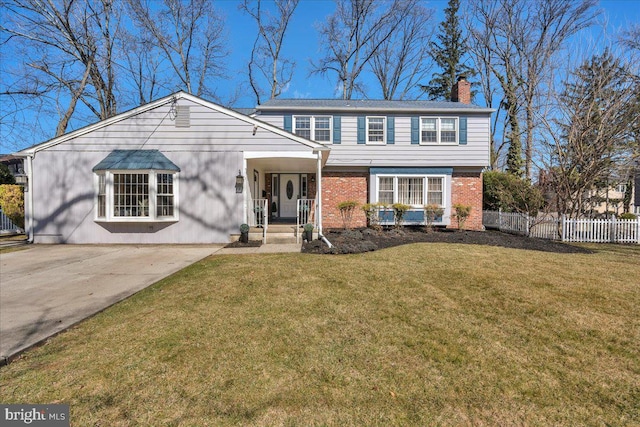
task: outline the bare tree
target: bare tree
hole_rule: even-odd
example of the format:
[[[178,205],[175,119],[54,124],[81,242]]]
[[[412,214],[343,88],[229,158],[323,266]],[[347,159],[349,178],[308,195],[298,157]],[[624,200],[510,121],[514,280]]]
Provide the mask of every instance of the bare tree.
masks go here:
[[[12,0],[2,5],[9,11],[8,18],[2,25],[2,30],[18,43],[26,59],[28,74],[14,89],[21,94],[40,96],[47,94],[58,101],[60,113],[56,135],[64,133],[77,110],[77,105],[79,101],[100,120],[116,115],[117,99],[115,83],[116,75],[113,66],[114,44],[120,30],[120,14],[110,0],[89,1],[61,0]],[[66,103],[66,108],[59,104]]]
[[[275,0],[274,5],[277,13],[272,14],[267,10],[262,9],[262,0],[244,0],[239,7],[255,20],[258,28],[258,33],[253,47],[248,65],[249,83],[256,97],[257,103],[261,104],[261,97],[268,93],[269,99],[276,98],[290,82],[293,74],[294,62],[282,57],[281,52],[286,32],[291,18],[300,0]],[[267,92],[262,90],[260,82],[263,78],[271,89]]]
[[[408,11],[405,18],[394,32],[384,42],[380,43],[376,53],[372,57],[371,68],[380,85],[383,100],[416,98],[423,94],[417,83],[425,78],[431,69],[429,44],[433,35],[434,27],[432,23],[434,11],[423,6],[416,0],[409,0],[403,5]]]
[[[316,63],[312,63],[312,73],[318,73],[324,75],[335,73],[338,79],[343,99],[350,99],[355,91],[364,92],[358,79],[371,59],[398,27],[408,12],[407,8],[403,7],[404,1],[398,0],[388,3],[384,3],[379,0],[336,0],[336,11],[328,17],[326,21],[319,26],[321,45],[327,54]]]
[[[120,41],[120,48],[124,62],[126,78],[122,85],[133,89],[123,94],[132,105],[143,105],[156,98],[161,92],[162,88],[169,86],[170,82],[166,75],[166,65],[161,52],[152,40],[149,40],[148,34],[131,31],[123,31]]]
[[[546,102],[546,98],[555,66],[557,55],[565,46],[569,38],[592,23],[595,16],[593,9],[596,0],[582,0],[578,1],[566,0],[500,0],[496,3],[488,0],[471,0],[469,6],[469,16],[479,16],[479,25],[469,24],[474,28],[471,32],[476,53],[483,52],[492,56],[490,63],[485,62],[480,71],[493,73],[500,82],[509,130],[508,138],[515,151],[517,144],[524,144],[524,173],[527,178],[531,180],[535,140],[537,129],[540,124],[540,109]],[[512,152],[512,158],[515,163],[516,154]],[[486,74],[481,80],[491,79]]]
[[[558,95],[556,105],[559,117],[545,122],[547,129],[546,135],[548,152],[547,161],[548,180],[556,198],[558,211],[573,217],[580,215],[585,209],[585,196],[590,190],[597,189],[600,183],[607,182],[612,173],[628,164],[629,159],[633,157],[637,142],[630,138],[631,132],[640,126],[640,118],[637,113],[638,87],[626,66],[606,50],[602,55],[595,55],[574,71],[563,92]]]
[[[199,96],[217,97],[210,83],[216,77],[223,77],[225,70],[223,59],[228,55],[225,47],[224,22],[209,0],[164,0],[160,3],[152,0],[127,0],[140,32],[148,32],[148,36],[164,55],[164,59],[169,63],[180,86],[189,93]]]

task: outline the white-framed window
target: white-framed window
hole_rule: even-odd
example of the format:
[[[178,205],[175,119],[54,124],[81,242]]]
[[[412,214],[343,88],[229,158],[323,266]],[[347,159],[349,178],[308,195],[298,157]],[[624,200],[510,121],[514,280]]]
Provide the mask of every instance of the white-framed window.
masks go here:
[[[616,191],[620,193],[625,193],[627,189],[627,185],[624,183],[622,184],[618,184],[616,187]]]
[[[386,117],[370,117],[372,116],[366,118],[366,139],[367,143],[372,144],[385,144],[386,128]]]
[[[443,206],[444,202],[444,179],[441,177],[427,177],[427,204],[435,204]]]
[[[383,176],[377,175],[377,202],[387,205],[398,203],[406,204],[418,209],[422,209],[425,204],[436,204],[445,208],[445,176],[406,176],[402,175],[398,176]]]
[[[332,116],[293,116],[293,133],[300,136],[317,142],[330,143],[332,140]]]
[[[420,117],[420,144],[457,144],[459,141],[459,122],[458,118],[446,117]]]
[[[149,174],[145,173],[113,173],[113,217],[149,217]]]
[[[106,180],[105,173],[98,173],[97,176],[98,180],[97,201],[97,218],[106,218]]]
[[[108,222],[127,222],[178,221],[177,196],[177,173],[172,171],[140,170],[117,170],[111,171],[100,171],[95,174],[96,187],[96,220]]]
[[[161,218],[167,217],[172,218],[174,215],[175,207],[174,184],[173,186],[174,175],[169,173],[156,173],[157,180],[156,211],[156,217]]]
[[[423,205],[424,195],[424,178],[408,177],[398,177],[398,203],[400,203],[412,206]]]
[[[390,205],[394,203],[394,177],[379,177],[378,184],[378,202],[386,205]]]

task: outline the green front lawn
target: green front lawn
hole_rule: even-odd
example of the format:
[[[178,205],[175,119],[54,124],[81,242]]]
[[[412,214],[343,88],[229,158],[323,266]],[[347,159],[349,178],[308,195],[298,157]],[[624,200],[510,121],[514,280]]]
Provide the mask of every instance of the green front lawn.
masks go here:
[[[191,266],[98,315],[0,370],[0,402],[70,403],[73,426],[364,425],[639,425],[640,417],[640,247],[593,246],[600,252],[589,255],[567,255],[481,246],[449,244],[416,244],[359,255],[331,256],[289,254],[211,257]]]

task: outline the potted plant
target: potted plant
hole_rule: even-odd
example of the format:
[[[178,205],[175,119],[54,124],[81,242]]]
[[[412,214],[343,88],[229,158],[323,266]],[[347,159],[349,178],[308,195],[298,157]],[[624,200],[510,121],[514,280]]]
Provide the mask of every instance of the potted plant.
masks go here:
[[[313,232],[314,226],[312,223],[308,223],[303,226],[304,230],[303,239],[307,241],[307,242],[311,242],[313,239]]]
[[[250,228],[248,224],[244,223],[240,225],[240,242],[244,243],[248,243],[249,239],[249,236],[248,238]]]

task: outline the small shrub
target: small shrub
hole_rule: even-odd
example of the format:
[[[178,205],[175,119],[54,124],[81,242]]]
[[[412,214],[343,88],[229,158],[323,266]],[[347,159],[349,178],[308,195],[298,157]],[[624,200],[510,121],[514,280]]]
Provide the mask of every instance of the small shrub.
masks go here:
[[[341,219],[342,217],[343,225],[345,230],[349,229],[351,225],[352,216],[355,209],[358,205],[358,202],[352,200],[340,202],[337,206],[340,211]]]
[[[303,226],[305,232],[312,232],[314,228],[314,225],[311,223],[307,223]]]
[[[454,204],[453,207],[455,211],[454,216],[457,221],[459,229],[463,229],[466,221],[470,215],[473,206],[458,204]]]
[[[444,209],[440,205],[436,204],[428,204],[424,206],[424,212],[425,222],[428,230],[433,228],[433,224],[437,218],[441,217],[444,213]]]
[[[25,218],[24,205],[24,197],[23,188],[18,185],[5,184],[0,186],[0,207],[5,215],[17,226],[24,229]]]
[[[633,220],[637,219],[637,216],[635,214],[628,212],[624,213],[619,216],[619,219]]]
[[[248,224],[244,223],[240,225],[240,232],[243,233],[248,233],[250,229],[250,226]]]
[[[396,227],[401,228],[403,227],[404,223],[404,218],[406,213],[410,208],[410,206],[405,204],[400,203],[396,203],[391,206],[393,207],[392,208],[394,213],[394,219]]]
[[[362,206],[362,209],[365,214],[368,226],[376,231],[381,229],[380,221],[381,222],[380,214],[381,210],[387,209],[385,204],[379,203],[367,203]]]

